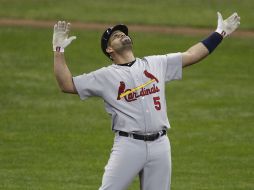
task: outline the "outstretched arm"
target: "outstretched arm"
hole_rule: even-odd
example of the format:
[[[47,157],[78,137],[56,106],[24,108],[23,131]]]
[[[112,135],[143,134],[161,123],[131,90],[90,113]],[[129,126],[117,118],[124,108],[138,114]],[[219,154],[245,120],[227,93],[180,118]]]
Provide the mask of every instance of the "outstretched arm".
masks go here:
[[[54,61],[54,73],[59,86],[62,91],[62,92],[69,93],[77,94],[77,91],[75,87],[72,79],[72,75],[66,63],[64,55],[64,48],[68,46],[71,42],[73,40],[77,38],[74,36],[68,38],[68,35],[70,27],[70,23],[66,24],[65,21],[61,22],[60,20],[54,27],[53,41]]]
[[[233,14],[225,20],[223,20],[222,16],[218,11],[218,23],[216,31],[212,34],[206,39],[201,42],[198,43],[190,48],[185,52],[182,53],[183,64],[183,68],[184,67],[197,63],[211,53],[220,43],[223,39],[224,38],[229,35],[237,29],[240,24],[240,17],[235,13]]]
[[[64,53],[58,52],[54,52],[54,73],[59,86],[62,92],[69,93],[77,94],[77,92],[72,79],[72,75],[67,65],[65,60]]]
[[[182,57],[183,67],[189,66],[198,62],[204,58],[208,55],[209,55],[209,51],[208,50],[203,44],[203,43],[200,42],[190,48],[186,51],[182,53]]]

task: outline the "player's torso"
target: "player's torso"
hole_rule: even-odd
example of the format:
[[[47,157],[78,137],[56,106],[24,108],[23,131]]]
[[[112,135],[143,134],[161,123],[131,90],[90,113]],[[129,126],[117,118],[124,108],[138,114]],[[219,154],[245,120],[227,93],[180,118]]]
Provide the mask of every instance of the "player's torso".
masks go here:
[[[129,132],[153,132],[161,130],[162,128],[169,127],[166,110],[165,95],[165,85],[163,73],[159,67],[156,67],[156,63],[150,63],[146,60],[141,59],[137,59],[135,63],[131,67],[125,66],[112,65],[106,68],[104,72],[108,74],[100,80],[105,83],[105,87],[103,90],[103,98],[105,102],[107,112],[112,115],[112,127],[116,130],[121,130]]]

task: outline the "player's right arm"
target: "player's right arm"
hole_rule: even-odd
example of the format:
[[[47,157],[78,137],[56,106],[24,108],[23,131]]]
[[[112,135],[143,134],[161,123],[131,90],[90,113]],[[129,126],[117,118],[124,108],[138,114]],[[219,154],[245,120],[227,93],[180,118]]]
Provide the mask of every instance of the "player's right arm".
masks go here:
[[[54,61],[54,73],[59,86],[62,91],[62,92],[69,93],[77,94],[77,91],[73,82],[72,75],[66,63],[64,55],[64,48],[68,46],[76,37],[74,36],[68,38],[68,34],[70,29],[70,23],[66,24],[66,22],[64,21],[59,21],[58,23],[54,25],[53,41]]]
[[[69,93],[77,94],[77,91],[73,82],[72,75],[67,65],[65,60],[64,53],[55,51],[57,52],[54,52],[54,73],[59,86],[62,92]]]

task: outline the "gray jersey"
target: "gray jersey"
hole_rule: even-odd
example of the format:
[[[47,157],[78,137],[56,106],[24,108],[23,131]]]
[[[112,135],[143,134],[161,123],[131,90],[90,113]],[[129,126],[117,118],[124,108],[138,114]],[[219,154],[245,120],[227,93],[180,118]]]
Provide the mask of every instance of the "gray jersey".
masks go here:
[[[157,132],[170,126],[167,115],[167,110],[165,96],[165,83],[174,80],[179,80],[182,76],[182,57],[181,53],[171,53],[173,54],[151,56],[145,57],[142,59],[137,58],[135,63],[130,67],[113,64],[90,73],[74,77],[73,78],[74,83],[79,95],[82,100],[92,96],[97,96],[103,98],[106,110],[112,117],[112,129],[128,132],[144,133]]]

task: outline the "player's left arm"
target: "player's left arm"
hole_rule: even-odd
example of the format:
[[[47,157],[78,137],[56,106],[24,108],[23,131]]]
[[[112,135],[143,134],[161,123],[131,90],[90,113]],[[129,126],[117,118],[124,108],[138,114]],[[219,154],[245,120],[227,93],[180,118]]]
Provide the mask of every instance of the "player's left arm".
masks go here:
[[[182,61],[183,67],[184,67],[197,63],[208,55],[220,44],[223,39],[224,38],[229,35],[237,29],[240,24],[240,18],[237,13],[233,13],[231,16],[224,20],[223,20],[222,16],[218,11],[218,23],[216,31],[209,36],[209,37],[193,46],[186,51],[182,53]]]

